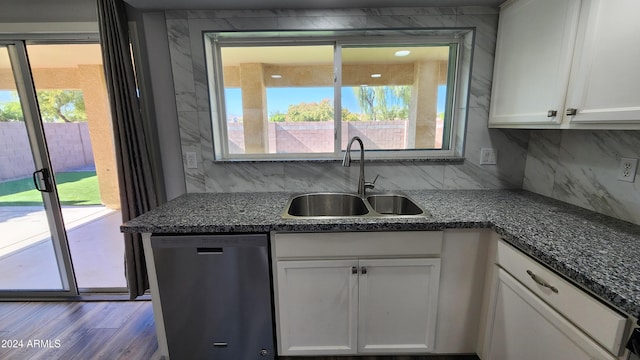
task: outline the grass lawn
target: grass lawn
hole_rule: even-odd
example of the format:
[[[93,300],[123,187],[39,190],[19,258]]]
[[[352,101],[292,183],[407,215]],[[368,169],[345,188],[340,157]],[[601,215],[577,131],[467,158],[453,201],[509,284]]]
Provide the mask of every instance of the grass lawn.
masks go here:
[[[62,172],[56,174],[56,178],[59,196],[61,205],[101,205],[101,201],[100,196],[97,177],[95,171],[87,171],[85,172]],[[40,192],[35,189],[32,178],[27,178],[0,183],[0,206],[25,206],[42,205],[42,197]]]

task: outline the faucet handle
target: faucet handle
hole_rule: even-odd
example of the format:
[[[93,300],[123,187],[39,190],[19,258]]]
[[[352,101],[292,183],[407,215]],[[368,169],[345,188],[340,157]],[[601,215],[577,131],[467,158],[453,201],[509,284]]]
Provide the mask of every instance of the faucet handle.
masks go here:
[[[365,188],[372,189],[375,187],[375,184],[379,177],[379,174],[377,174],[375,178],[372,182],[366,182],[365,180]]]

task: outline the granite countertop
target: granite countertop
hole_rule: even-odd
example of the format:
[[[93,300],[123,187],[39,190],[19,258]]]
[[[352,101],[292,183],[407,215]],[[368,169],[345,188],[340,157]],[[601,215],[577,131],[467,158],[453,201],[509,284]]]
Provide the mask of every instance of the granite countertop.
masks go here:
[[[433,190],[404,192],[431,213],[431,217],[405,218],[392,217],[380,218],[368,218],[287,220],[280,218],[291,193],[210,193],[188,194],[173,200],[124,224],[120,230],[132,233],[213,233],[291,231],[351,231],[440,230],[450,228],[488,228],[494,230],[508,242],[628,314],[640,319],[640,226],[619,220],[525,191],[515,190]]]

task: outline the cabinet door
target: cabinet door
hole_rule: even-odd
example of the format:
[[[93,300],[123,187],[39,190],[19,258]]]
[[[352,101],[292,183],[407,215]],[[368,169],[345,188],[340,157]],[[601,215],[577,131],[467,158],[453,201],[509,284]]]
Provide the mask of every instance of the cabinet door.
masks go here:
[[[485,276],[487,265],[487,246],[490,241],[490,232],[485,230],[471,229],[447,229],[444,233],[443,246],[441,257],[438,309],[434,352],[441,354],[467,353],[475,353],[477,349],[478,330],[480,325],[480,314],[482,310]]]
[[[640,13],[640,2],[636,0],[592,0],[586,3],[589,7],[581,21],[581,35],[578,39],[574,61],[572,78],[568,93],[567,108],[577,108],[577,115],[569,117],[572,123],[591,123],[622,124],[635,122],[635,129],[640,129],[640,67],[638,63],[640,56],[640,23],[637,18]]]
[[[581,0],[517,0],[509,3],[501,9],[498,31],[492,88],[489,125],[493,127],[520,127],[535,128],[540,125],[557,125],[561,122],[569,78],[578,22]],[[548,116],[550,111],[556,111],[556,116]]]
[[[278,261],[277,266],[278,324],[280,337],[278,343],[281,355],[307,355],[318,354],[327,355],[356,353],[357,309],[358,296],[357,289],[357,260],[332,260],[330,261]]]
[[[432,352],[433,348],[437,313],[438,291],[440,272],[440,259],[374,259],[370,260],[360,260],[359,293],[358,353],[419,353]]]
[[[504,360],[517,359],[521,360],[562,359],[583,360],[602,359],[617,359],[602,348],[502,269],[498,269],[496,286],[493,295],[493,307],[490,313],[487,330],[486,360]]]

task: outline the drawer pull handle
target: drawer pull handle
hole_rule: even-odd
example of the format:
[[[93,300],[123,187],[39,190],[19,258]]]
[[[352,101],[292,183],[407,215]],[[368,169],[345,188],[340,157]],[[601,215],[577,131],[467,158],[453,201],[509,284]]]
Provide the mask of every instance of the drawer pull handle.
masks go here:
[[[549,288],[552,292],[557,293],[559,292],[557,288],[551,285],[545,281],[538,278],[531,270],[527,270],[527,274],[538,284],[543,287]]]

